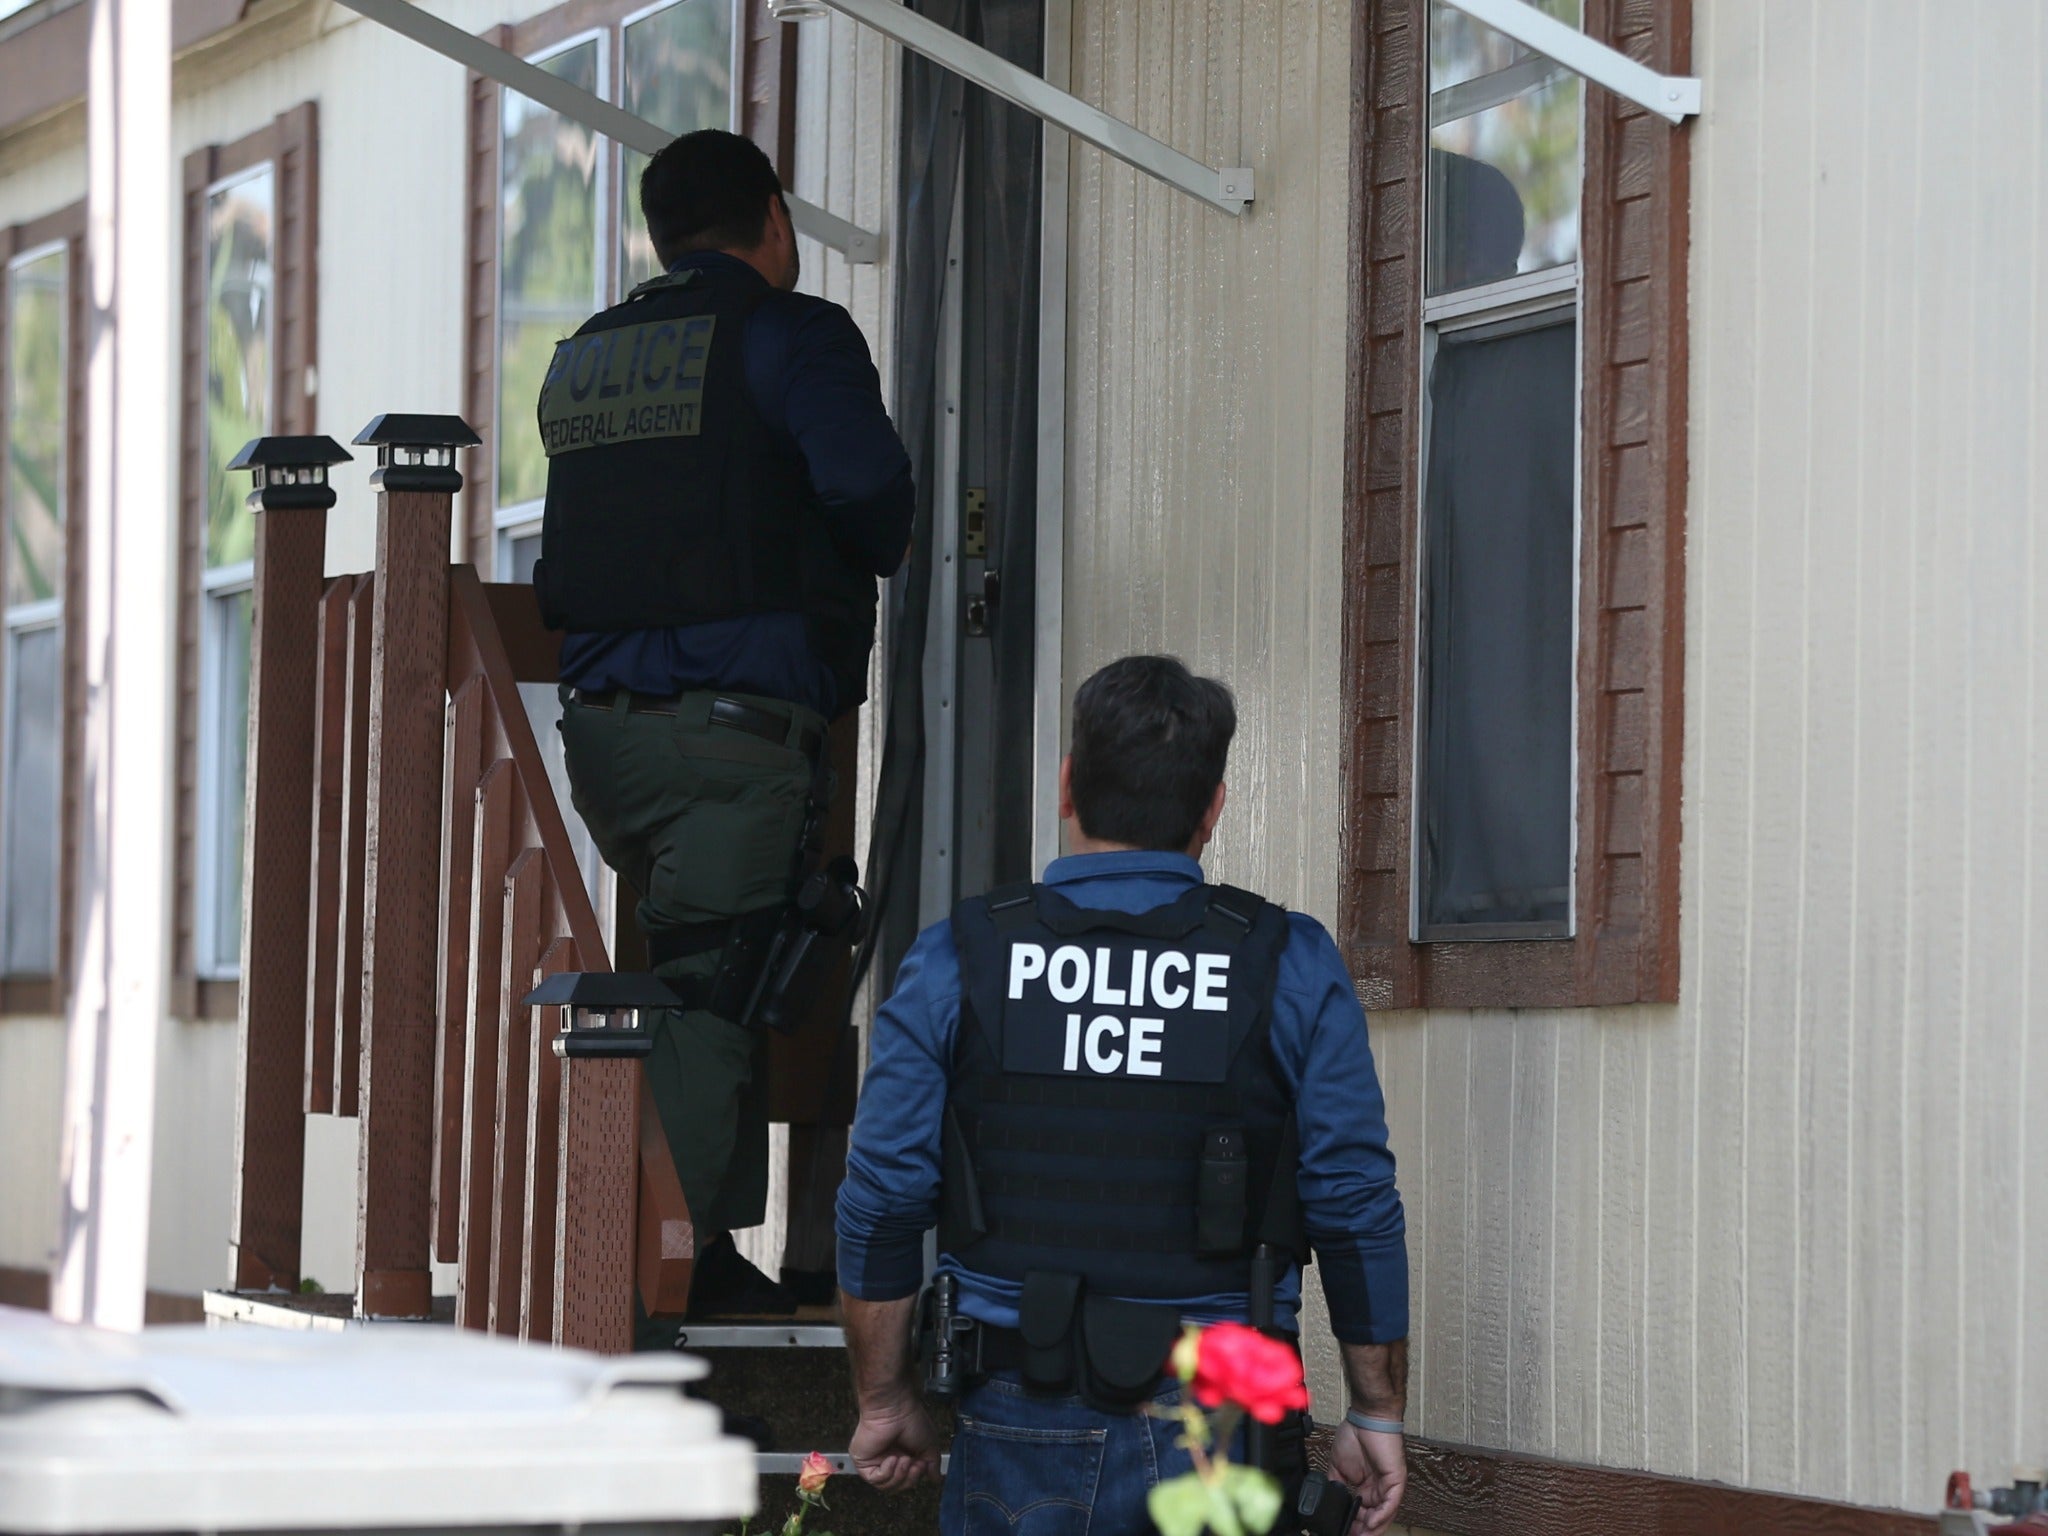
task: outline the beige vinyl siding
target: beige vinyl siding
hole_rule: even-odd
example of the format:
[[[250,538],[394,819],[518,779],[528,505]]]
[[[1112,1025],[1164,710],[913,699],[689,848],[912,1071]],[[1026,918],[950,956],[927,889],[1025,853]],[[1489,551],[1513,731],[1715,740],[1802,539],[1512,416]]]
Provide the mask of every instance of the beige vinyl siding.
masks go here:
[[[1131,651],[1167,651],[1232,683],[1240,712],[1227,807],[1208,868],[1334,924],[1337,886],[1338,679],[1350,90],[1350,8],[1307,0],[1160,0],[1142,5],[1075,0],[1069,77],[1076,94],[1213,166],[1254,165],[1258,198],[1243,218],[1232,218],[1085,145],[1074,146],[1070,205],[1064,675],[1066,696],[1099,664]],[[1312,1378],[1325,1405],[1338,1400],[1335,1359],[1312,1284]]]
[[[2048,771],[2038,766],[2048,685],[2036,660],[2048,503],[2048,277],[2048,14],[2028,0],[1978,0],[1966,7],[1698,0],[1695,60],[1709,108],[1695,127],[1682,1002],[1675,1008],[1387,1015],[1372,1022],[1410,1223],[1416,1353],[1411,1420],[1432,1437],[1874,1503],[1933,1508],[1951,1466],[1998,1477],[2048,1444],[2048,1037],[2039,990]],[[1076,156],[1070,338],[1066,686],[1125,650],[1167,648],[1233,682],[1244,717],[1213,871],[1330,919],[1336,894],[1336,687],[1349,14],[1288,3],[1082,4],[1075,19],[1076,90],[1195,154],[1258,166],[1259,203],[1237,224],[1082,149]],[[1326,1351],[1312,1361],[1325,1402],[1337,1382]]]
[[[2034,257],[2048,237],[2048,23],[2023,0],[1942,9],[1699,0],[1696,56],[1709,107],[1695,134],[1683,985],[1677,1009],[1413,1016],[1378,1021],[1417,1245],[1419,1368],[1414,1417],[1431,1436],[1878,1504],[1933,1508],[1953,1466],[1997,1478],[2048,1443],[2048,1136],[2027,1113],[2048,1091],[2040,968],[2044,689],[2036,657],[2048,494],[2048,290]]]

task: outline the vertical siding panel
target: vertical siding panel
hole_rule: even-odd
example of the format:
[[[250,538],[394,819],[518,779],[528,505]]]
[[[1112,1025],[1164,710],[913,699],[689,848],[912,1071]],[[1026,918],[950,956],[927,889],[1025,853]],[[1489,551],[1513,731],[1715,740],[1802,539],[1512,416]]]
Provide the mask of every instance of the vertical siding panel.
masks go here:
[[[1388,1013],[1371,1016],[1369,1024],[1371,1043],[1386,1099],[1390,1147],[1397,1161],[1397,1182],[1403,1200],[1410,1281],[1410,1331],[1411,1367],[1408,1416],[1417,1427],[1429,1423],[1433,1403],[1427,1391],[1431,1296],[1427,1282],[1426,1249],[1432,1225],[1428,1174],[1432,1138],[1427,1092],[1428,1017],[1417,1013]]]
[[[0,1265],[47,1270],[53,1260],[57,1237],[59,1173],[61,1162],[63,1093],[67,1040],[64,1020],[11,1017],[0,1019],[0,1127],[5,1127],[4,1155],[8,1176],[0,1181]]]
[[[1513,1177],[1508,1238],[1510,1273],[1507,1340],[1508,1422],[1504,1444],[1538,1454],[1549,1452],[1553,1434],[1550,1369],[1552,1314],[1552,1255],[1557,1125],[1556,1078],[1558,1024],[1554,1017],[1508,1017],[1501,1026],[1512,1034],[1512,1137],[1509,1156]]]
[[[1467,1146],[1473,1131],[1470,1106],[1472,1016],[1463,1013],[1434,1015],[1429,1024],[1427,1070],[1431,1141],[1444,1152],[1428,1159],[1424,1183],[1417,1192],[1428,1202],[1430,1217],[1421,1278],[1430,1293],[1430,1333],[1425,1385],[1430,1413],[1423,1432],[1432,1438],[1469,1443],[1472,1425],[1468,1387],[1469,1232],[1472,1197]]]
[[[2048,672],[2040,663],[2042,594],[2048,587],[2048,540],[2041,536],[2038,516],[2027,516],[2028,607],[2025,753],[2029,769],[2025,847],[2024,1008],[2018,1073],[2029,1103],[2048,1103],[2048,1046],[2038,1021],[2044,1002],[2039,968],[2048,949],[2048,895],[2039,889],[2048,861],[2041,857],[2042,809],[2048,801],[2048,777],[2039,748],[2048,701],[2042,691]],[[2048,1308],[2023,1295],[2017,1310],[2015,1337],[2019,1361],[2014,1428],[2021,1445],[2048,1446]],[[2048,1128],[2023,1115],[2017,1128],[2022,1193],[2015,1223],[2024,1236],[2023,1272],[2036,1278],[2048,1273]],[[2035,262],[2026,303],[2031,361],[2025,383],[2028,421],[2039,423],[2048,407],[2048,263]],[[2022,184],[2031,188],[2029,251],[2048,250],[2048,92],[2036,92],[2026,139],[2034,146],[2030,173]],[[2029,453],[2020,507],[2034,510],[2048,504],[2048,434],[2037,430],[2028,433]],[[2021,54],[2036,80],[2048,79],[2048,11],[2034,9],[2032,38]]]
[[[1772,177],[1760,166],[1753,457],[1754,539],[1750,549],[1751,594],[1747,727],[1751,760],[1750,867],[1745,1090],[1745,1307],[1747,1479],[1763,1487],[1789,1488],[1795,1476],[1801,1426],[1794,1398],[1797,1278],[1802,1246],[1797,1207],[1803,1148],[1795,1123],[1803,1024],[1796,1005],[1803,933],[1804,842],[1799,827],[1808,744],[1805,715],[1807,659],[1798,626],[1802,609],[1807,506],[1786,488],[1805,483],[1808,455],[1808,315],[1812,246],[1812,195],[1805,183]],[[1760,151],[1803,156],[1810,148],[1815,20],[1812,7],[1764,7],[1757,126]]]
[[[1495,1012],[1473,1014],[1470,1026],[1470,1121],[1465,1141],[1467,1199],[1466,1300],[1466,1373],[1469,1432],[1476,1444],[1504,1445],[1510,1442],[1510,1378],[1513,1230],[1512,1212],[1521,1192],[1521,1171],[1514,1162],[1515,1046],[1519,1031],[1541,1032],[1545,1027],[1540,1018]]]
[[[1646,1465],[1686,1475],[1692,1472],[1694,1435],[1693,1281],[1695,1261],[1693,1245],[1696,1124],[1693,1073],[1699,1018],[1689,1002],[1677,1008],[1634,1009],[1630,1027],[1642,1033],[1646,1060],[1643,1368]],[[1699,899],[1689,872],[1680,911]],[[1697,847],[1689,811],[1684,847]]]
[[[1906,1161],[1910,1133],[1901,1122],[1906,1086],[1907,976],[1914,899],[1907,865],[1910,783],[1910,724],[1903,707],[1909,691],[1913,639],[1908,548],[1916,501],[1896,452],[1878,464],[1858,452],[1858,499],[1869,536],[1857,550],[1858,636],[1855,689],[1859,775],[1855,828],[1858,918],[1851,985],[1858,1000],[1851,1117],[1855,1179],[1851,1207],[1855,1244],[1850,1305],[1857,1379],[1850,1415],[1850,1483],[1881,1502],[1905,1503],[1910,1493],[1905,1463]],[[1871,64],[1860,92],[1873,165],[1885,168],[1888,188],[1866,190],[1857,237],[1871,271],[1859,325],[1863,356],[1854,397],[1861,430],[1871,443],[1904,444],[1912,432],[1909,317],[1902,312],[1901,284],[1914,262],[1910,184],[1919,128],[1912,102],[1890,99],[1878,82],[1907,80],[1918,67],[1911,5],[1893,4],[1875,13],[1865,33]]]
[[[1712,59],[1717,79],[1696,158],[1697,203],[1714,211],[1694,238],[1697,290],[1730,311],[1729,324],[1695,327],[1696,516],[1690,525],[1688,613],[1698,614],[1687,661],[1694,678],[1694,793],[1707,834],[1685,855],[1700,865],[1700,920],[1691,972],[1698,996],[1695,1248],[1696,1254],[1697,1476],[1739,1483],[1746,1476],[1743,1187],[1745,1043],[1751,746],[1747,689],[1752,603],[1750,550],[1754,535],[1754,418],[1757,186],[1765,151],[1757,131],[1762,63],[1755,33],[1755,4],[1702,7],[1702,59]]]
[[[1087,146],[1076,153],[1102,161],[1102,296],[1109,310],[1104,317],[1104,340],[1117,337],[1130,355],[1130,371],[1120,379],[1112,430],[1098,511],[1107,518],[1104,571],[1117,590],[1131,592],[1119,624],[1113,601],[1101,659],[1138,649],[1156,611],[1158,587],[1149,553],[1159,548],[1159,536],[1139,497],[1139,466],[1153,462],[1147,409],[1154,387],[1139,277],[1139,179],[1130,167]],[[1114,6],[1107,15],[1101,106],[1126,121],[1137,114],[1137,83],[1146,66],[1138,44],[1144,6]]]
[[[1645,1462],[1644,1381],[1642,1355],[1646,1224],[1644,1175],[1647,1157],[1644,1117],[1648,1087],[1639,1014],[1635,1009],[1613,1009],[1596,1014],[1600,1108],[1598,1129],[1600,1261],[1598,1367],[1599,1428],[1597,1456],[1602,1463],[1635,1467]]]
[[[1599,1256],[1599,1044],[1589,1013],[1558,1014],[1553,1088],[1556,1132],[1551,1293],[1552,1343],[1550,1367],[1555,1454],[1566,1459],[1594,1460],[1598,1452]]]
[[[1803,554],[1807,765],[1800,812],[1806,830],[1802,945],[1797,1004],[1801,1016],[1799,1225],[1803,1258],[1798,1277],[1797,1417],[1801,1427],[1796,1486],[1838,1496],[1851,1496],[1849,1433],[1854,1289],[1859,1268],[1852,1250],[1852,1083],[1861,1036],[1854,958],[1859,909],[1857,825],[1861,747],[1856,687],[1859,652],[1860,530],[1868,509],[1856,482],[1832,477],[1823,466],[1859,463],[1860,399],[1854,391],[1831,386],[1821,337],[1863,336],[1867,258],[1859,237],[1873,163],[1862,114],[1854,109],[1867,80],[1869,28],[1858,27],[1853,0],[1830,0],[1814,12],[1816,38],[1854,40],[1850,47],[1818,46],[1812,52],[1814,113],[1813,283],[1803,342],[1811,420],[1802,496],[1809,511]],[[1848,376],[1863,376],[1859,358]]]
[[[2008,448],[2043,430],[2015,383],[2029,376],[2025,314],[2030,275],[2042,253],[2025,242],[2033,230],[2029,200],[2013,195],[1980,195],[1964,249],[1954,252],[1969,300],[1966,361],[1963,498],[1970,511],[1965,665],[1971,678],[1967,794],[1967,922],[1964,928],[1966,1010],[1959,1209],[1970,1260],[1955,1267],[1963,1282],[1963,1444],[2005,1461],[2038,1459],[2044,1446],[2019,1440],[2014,1412],[2019,1342],[2013,1324],[2030,1284],[2036,1307],[2048,1296],[2048,1273],[2023,1278],[2017,1213],[2022,1203],[2012,1132],[2028,1111],[2015,1065],[2023,1059],[2024,847],[2015,835],[2015,812],[2024,802],[2028,766],[2015,749],[2014,700],[2024,699],[2027,680],[2028,524],[2024,462]],[[2035,23],[2011,9],[1997,9],[1966,29],[1972,144],[2020,147],[2037,121],[2025,48]],[[2029,159],[2016,157],[2012,171],[2023,176]]]
[[[1066,516],[1064,623],[1062,637],[1064,691],[1069,697],[1091,659],[1102,652],[1098,636],[1103,611],[1109,604],[1102,595],[1102,549],[1101,468],[1104,456],[1102,336],[1105,281],[1101,257],[1101,158],[1075,143],[1070,158]],[[1099,100],[1098,62],[1101,58],[1105,7],[1083,4],[1074,8],[1070,62],[1072,88],[1086,100]]]
[[[1977,683],[1968,669],[1969,555],[1977,518],[1930,515],[1960,502],[1960,469],[1948,446],[1968,440],[1970,378],[1964,337],[1970,299],[1956,276],[1930,283],[1922,277],[1968,257],[1957,250],[1955,231],[1971,229],[1970,182],[1956,171],[1977,153],[1968,108],[1956,91],[1963,27],[1937,25],[1934,12],[1916,11],[1919,96],[1914,265],[1901,276],[1910,324],[1913,410],[1906,477],[1913,493],[1910,718],[1909,884],[1916,896],[1907,987],[1908,1275],[1905,1311],[1907,1471],[1922,1487],[1936,1483],[1954,1455],[1963,1429],[1963,1299],[1958,1258],[1964,1250],[1960,1153],[1966,1033],[1958,1024],[1972,1005],[1961,957],[1969,919],[1965,805],[1972,743],[1967,731]]]

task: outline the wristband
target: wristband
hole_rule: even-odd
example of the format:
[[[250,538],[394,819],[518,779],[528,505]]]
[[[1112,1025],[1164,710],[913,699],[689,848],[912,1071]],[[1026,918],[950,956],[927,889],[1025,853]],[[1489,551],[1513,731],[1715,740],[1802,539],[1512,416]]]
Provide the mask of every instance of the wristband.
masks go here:
[[[1400,1435],[1406,1434],[1403,1420],[1380,1418],[1366,1415],[1354,1409],[1348,1409],[1345,1415],[1345,1423],[1364,1431]]]

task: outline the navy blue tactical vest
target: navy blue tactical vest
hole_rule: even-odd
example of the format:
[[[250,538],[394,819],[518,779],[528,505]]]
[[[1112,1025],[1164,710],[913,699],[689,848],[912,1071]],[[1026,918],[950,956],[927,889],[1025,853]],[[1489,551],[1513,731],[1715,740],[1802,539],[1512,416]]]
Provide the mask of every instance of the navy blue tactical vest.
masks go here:
[[[641,284],[627,300],[597,315],[555,349],[536,410],[549,467],[540,559],[534,579],[544,621],[552,628],[604,632],[675,627],[757,613],[798,613],[807,619],[812,650],[833,674],[842,711],[862,701],[875,626],[877,582],[864,568],[839,556],[799,452],[768,429],[745,384],[742,343],[747,321],[767,292],[732,294],[688,268]]]
[[[1284,911],[1243,890],[1203,885],[1168,905],[1139,914],[1080,907],[1045,887],[1017,886],[959,904],[951,920],[962,971],[962,1006],[950,1081],[941,1247],[976,1272],[1020,1281],[1032,1270],[1080,1274],[1090,1292],[1141,1299],[1169,1299],[1246,1289],[1251,1248],[1260,1240],[1300,1246],[1293,1224],[1296,1150],[1289,1094],[1274,1065],[1269,1044],[1271,1005],[1288,931]]]

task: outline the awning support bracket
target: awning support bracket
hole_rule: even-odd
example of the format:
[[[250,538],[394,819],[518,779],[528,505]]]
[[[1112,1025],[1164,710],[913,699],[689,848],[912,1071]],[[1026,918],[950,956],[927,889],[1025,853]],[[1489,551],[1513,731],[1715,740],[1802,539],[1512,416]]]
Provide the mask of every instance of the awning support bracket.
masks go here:
[[[1697,76],[1665,76],[1623,53],[1542,12],[1527,0],[1444,0],[1449,5],[1579,75],[1676,124],[1702,111],[1702,83]]]
[[[1241,214],[1254,195],[1254,172],[1246,167],[1216,169],[1114,117],[895,0],[813,0],[854,19],[1006,101],[1094,145],[1139,170],[1235,217]]]
[[[674,138],[669,132],[422,9],[408,0],[339,0],[350,9],[617,142],[651,156]],[[882,257],[882,236],[792,195],[786,196],[795,230],[842,253],[852,264],[873,264]]]

